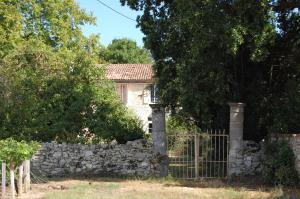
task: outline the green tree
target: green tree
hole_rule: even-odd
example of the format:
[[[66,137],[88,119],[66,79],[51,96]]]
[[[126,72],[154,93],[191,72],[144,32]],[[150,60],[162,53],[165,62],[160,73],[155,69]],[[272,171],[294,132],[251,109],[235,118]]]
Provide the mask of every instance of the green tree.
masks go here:
[[[60,141],[77,142],[96,141],[100,139],[109,140],[116,139],[120,142],[143,137],[143,131],[138,121],[128,113],[126,109],[119,101],[113,89],[113,85],[105,78],[104,71],[96,65],[98,61],[99,44],[97,36],[85,37],[79,26],[86,23],[94,23],[94,18],[86,13],[72,0],[55,0],[37,1],[33,0],[17,1],[8,0],[0,3],[1,10],[0,18],[5,19],[0,21],[0,43],[7,47],[0,47],[0,139],[11,137],[17,140]],[[10,23],[12,28],[8,29]]]
[[[56,49],[67,48],[77,48],[75,47],[87,48],[86,42],[89,39],[84,37],[80,28],[80,25],[87,24],[95,24],[95,18],[91,15],[87,14],[74,0],[47,0],[43,1],[29,0],[6,0],[0,2],[0,16],[1,20],[0,27],[0,40],[1,44],[0,51],[2,56],[15,46],[22,40],[27,40],[31,38],[34,38]]]
[[[116,64],[125,63],[130,63],[134,64],[143,63],[150,63],[152,62],[150,52],[145,49],[137,46],[136,42],[129,39],[123,38],[125,39],[114,39],[111,44],[108,45],[107,48],[102,51],[101,52],[100,57],[110,63]]]
[[[16,166],[20,165],[23,161],[30,159],[39,148],[41,147],[39,143],[33,141],[28,143],[24,141],[19,142],[10,138],[5,140],[0,140],[0,145],[1,149],[0,154],[0,162],[4,162],[8,164],[8,163],[13,162]]]
[[[202,0],[185,1],[179,0],[144,1],[140,0],[120,0],[123,5],[127,4],[133,9],[143,11],[143,15],[136,20],[145,36],[145,47],[149,49],[155,61],[155,72],[158,79],[158,85],[162,102],[171,107],[172,111],[191,119],[199,126],[203,128],[211,127],[226,128],[228,119],[228,101],[247,103],[246,118],[246,138],[259,139],[268,132],[284,132],[300,129],[299,123],[300,97],[299,87],[300,83],[299,60],[299,28],[300,22],[299,5],[298,1],[266,0],[253,2],[241,0],[234,1]]]
[[[114,91],[113,86],[109,81],[105,79],[103,71],[98,68],[96,64],[87,51],[83,50],[76,53],[70,50],[56,51],[43,43],[34,40],[23,43],[24,45],[17,48],[2,60],[3,62],[0,66],[1,85],[0,100],[1,107],[0,114],[0,125],[1,133],[0,138],[12,137],[18,140],[31,140],[48,141],[55,140],[59,141],[76,142],[96,141],[100,139],[111,140],[115,139],[123,143],[127,141],[143,137],[143,131],[138,122],[134,117],[130,116],[128,112],[118,99]]]

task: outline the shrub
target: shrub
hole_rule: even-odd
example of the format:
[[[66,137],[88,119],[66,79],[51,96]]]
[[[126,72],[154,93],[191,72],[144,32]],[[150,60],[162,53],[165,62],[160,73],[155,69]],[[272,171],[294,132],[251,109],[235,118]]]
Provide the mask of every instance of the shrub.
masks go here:
[[[177,155],[182,155],[187,153],[191,150],[194,151],[194,135],[195,133],[200,135],[201,137],[201,141],[203,145],[207,146],[206,150],[202,150],[202,153],[208,153],[208,150],[212,150],[208,147],[208,143],[211,141],[209,136],[192,122],[190,121],[185,120],[179,115],[174,115],[167,119],[166,129],[168,138],[168,149],[173,153]]]
[[[299,181],[298,174],[295,168],[295,156],[292,149],[290,148],[289,144],[285,141],[275,141],[277,142],[272,142],[267,144],[264,152],[265,158],[263,163],[262,174],[266,182],[284,185],[290,185],[292,186],[298,184]]]
[[[126,108],[124,108],[125,113],[118,115],[119,114],[114,115],[114,117],[111,122],[110,129],[108,129],[101,134],[100,137],[107,140],[113,140],[115,139],[118,143],[123,144],[127,142],[127,141],[131,141],[144,138],[145,133],[142,127],[142,125],[139,119],[133,115],[127,112],[126,114]]]
[[[124,129],[122,130],[116,131],[113,135],[117,142],[123,144],[121,143],[126,143],[127,141],[131,141],[144,138],[144,136],[145,132],[143,130],[139,121],[139,120],[134,117],[133,117],[128,116],[123,118],[123,122],[121,122],[121,125],[119,129]]]
[[[15,165],[20,165],[24,160],[29,159],[30,159],[33,154],[40,148],[40,144],[37,142],[33,142],[35,141],[29,142],[21,141],[19,142],[11,138],[9,138],[4,140],[0,140],[0,162],[4,162],[7,163],[11,162],[11,161],[15,163]]]
[[[144,133],[140,120],[123,105],[121,103],[118,99],[113,102],[113,101],[104,105],[102,109],[97,110],[92,116],[90,123],[89,129],[95,134],[95,136],[105,141],[109,141],[116,140],[118,143],[123,144],[129,141],[140,139],[144,138],[145,131]]]
[[[199,130],[197,126],[189,121],[185,121],[183,118],[178,115],[174,116],[170,116],[172,117],[168,118],[166,126],[166,131],[168,135],[183,134],[188,134],[190,131],[195,132]]]

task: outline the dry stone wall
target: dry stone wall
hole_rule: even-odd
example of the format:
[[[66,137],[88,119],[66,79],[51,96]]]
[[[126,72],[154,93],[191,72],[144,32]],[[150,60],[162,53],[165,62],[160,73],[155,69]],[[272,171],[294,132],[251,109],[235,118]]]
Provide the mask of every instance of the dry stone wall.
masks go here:
[[[244,140],[243,143],[243,148],[240,152],[242,159],[240,167],[240,170],[243,175],[258,175],[261,171],[262,167],[263,153],[263,147],[264,143],[263,142],[259,143],[253,142],[255,141]]]
[[[144,140],[137,140],[128,142],[122,145],[114,144],[85,145],[75,144],[67,144],[45,143],[35,156],[31,159],[32,169],[33,172],[37,172],[46,176],[51,177],[76,176],[139,176],[143,177],[152,176],[160,176],[161,172],[166,166],[167,158],[165,154],[154,153],[152,142]],[[263,158],[264,142],[258,143],[252,141],[242,140],[242,146],[236,154],[238,158],[232,163],[233,175],[259,175],[261,171]],[[300,175],[300,134],[295,134],[291,135],[282,135],[278,137],[270,139],[286,139],[290,144],[296,157],[296,169]]]
[[[257,143],[252,141],[244,140],[243,140],[241,149],[236,153],[237,158],[236,161],[232,163],[234,172],[233,171],[233,175],[259,175],[261,171],[262,167],[262,163],[264,160],[263,154],[265,142]],[[270,140],[276,141],[277,139],[282,140],[287,140],[290,145],[296,157],[295,163],[295,167],[298,172],[298,173],[300,177],[300,134],[283,134],[279,135],[274,135],[270,136]]]
[[[293,150],[296,157],[295,163],[296,165],[295,164],[296,169],[298,172],[299,175],[300,173],[300,134],[296,134],[292,135],[289,135],[289,141],[290,145]]]
[[[261,172],[263,156],[263,144],[265,143],[257,143],[253,141],[245,140],[243,140],[241,146],[240,150],[236,152],[236,161],[231,164],[232,165],[231,169],[233,170],[231,175],[257,175]]]
[[[138,140],[134,141],[130,141],[125,144],[107,144],[91,145],[69,144],[44,143],[42,147],[35,156],[31,159],[32,171],[37,172],[49,177],[78,176],[87,176],[91,175],[104,176],[155,176],[159,174],[161,160],[165,158],[161,155],[153,152],[152,144],[148,141],[144,140]]]
[[[278,139],[281,140],[286,140],[289,144],[293,151],[295,155],[296,160],[295,161],[295,167],[298,172],[298,173],[300,177],[300,134],[282,134],[278,135],[275,135],[271,136],[271,139],[274,140]]]

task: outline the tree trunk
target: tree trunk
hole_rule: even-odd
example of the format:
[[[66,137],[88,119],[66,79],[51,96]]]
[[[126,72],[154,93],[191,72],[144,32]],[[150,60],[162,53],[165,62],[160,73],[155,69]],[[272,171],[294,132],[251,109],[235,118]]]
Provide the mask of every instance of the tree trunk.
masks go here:
[[[6,164],[4,163],[2,163],[2,198],[5,198],[6,188]]]
[[[25,193],[29,192],[27,191],[30,190],[30,160],[25,160],[24,163],[24,173],[25,177],[24,182],[24,189]]]
[[[12,199],[15,199],[15,186],[14,182],[15,184],[14,175],[14,162],[12,161],[10,161],[10,179],[11,195]]]
[[[18,196],[22,196],[23,190],[23,164],[21,164],[19,168],[19,172],[18,175],[19,173],[18,178]]]

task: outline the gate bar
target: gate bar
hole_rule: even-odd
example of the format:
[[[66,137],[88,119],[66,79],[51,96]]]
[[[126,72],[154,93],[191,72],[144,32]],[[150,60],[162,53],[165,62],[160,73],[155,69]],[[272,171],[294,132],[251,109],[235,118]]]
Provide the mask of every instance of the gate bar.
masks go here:
[[[199,177],[199,138],[198,134],[195,134],[195,142],[194,140],[195,144],[195,148],[194,146],[195,150],[195,179],[197,180]]]

